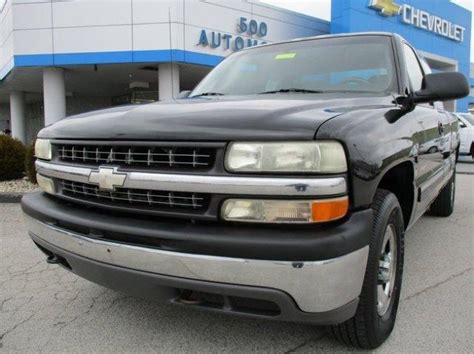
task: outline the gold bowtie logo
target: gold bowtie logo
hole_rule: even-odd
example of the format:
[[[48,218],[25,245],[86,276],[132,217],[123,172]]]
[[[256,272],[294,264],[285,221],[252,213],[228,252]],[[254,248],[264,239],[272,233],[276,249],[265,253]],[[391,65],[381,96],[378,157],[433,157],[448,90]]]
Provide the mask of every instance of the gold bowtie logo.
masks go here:
[[[392,0],[371,0],[369,6],[369,7],[380,11],[380,13],[384,16],[394,16],[400,14],[402,6],[398,4],[394,3],[394,1]]]
[[[117,168],[100,167],[98,171],[94,171],[90,173],[89,180],[90,183],[98,185],[100,190],[106,190],[111,191],[115,190],[115,187],[121,187],[124,185],[127,174],[117,172]]]

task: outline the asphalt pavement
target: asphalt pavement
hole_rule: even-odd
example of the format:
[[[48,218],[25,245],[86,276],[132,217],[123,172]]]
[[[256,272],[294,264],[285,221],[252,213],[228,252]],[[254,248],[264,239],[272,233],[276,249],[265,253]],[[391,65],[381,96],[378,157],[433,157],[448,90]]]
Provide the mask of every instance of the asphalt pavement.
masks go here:
[[[47,265],[44,257],[30,241],[23,223],[19,204],[2,203],[0,207],[0,353],[21,352],[213,352],[310,352],[351,351],[327,336],[322,328],[306,325],[255,320],[209,313],[129,297],[86,281],[57,266]],[[474,228],[474,164],[460,164],[457,177],[456,212],[449,218],[424,217],[407,233],[405,268],[399,312],[396,326],[390,338],[377,352],[474,352],[473,232]]]

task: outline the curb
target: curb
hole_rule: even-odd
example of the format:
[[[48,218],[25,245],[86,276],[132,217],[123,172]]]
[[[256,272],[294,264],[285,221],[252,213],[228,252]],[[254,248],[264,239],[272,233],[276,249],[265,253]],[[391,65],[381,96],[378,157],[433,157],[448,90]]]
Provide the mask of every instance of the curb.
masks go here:
[[[474,175],[474,172],[460,171],[456,171],[456,174],[465,175]]]
[[[20,203],[21,201],[21,199],[25,193],[15,193],[11,192],[13,193],[0,193],[0,203]]]

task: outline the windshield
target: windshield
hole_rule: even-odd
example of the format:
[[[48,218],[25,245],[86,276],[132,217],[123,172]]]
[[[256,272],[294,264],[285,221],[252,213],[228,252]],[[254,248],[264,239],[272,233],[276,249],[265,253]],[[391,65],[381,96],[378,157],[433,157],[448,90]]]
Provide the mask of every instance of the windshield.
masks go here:
[[[280,93],[296,93],[351,92],[375,92],[396,91],[395,67],[393,63],[393,56],[390,38],[383,36],[353,36],[310,40],[273,45],[247,50],[233,54],[216,67],[196,88],[189,97],[203,96],[246,95]]]

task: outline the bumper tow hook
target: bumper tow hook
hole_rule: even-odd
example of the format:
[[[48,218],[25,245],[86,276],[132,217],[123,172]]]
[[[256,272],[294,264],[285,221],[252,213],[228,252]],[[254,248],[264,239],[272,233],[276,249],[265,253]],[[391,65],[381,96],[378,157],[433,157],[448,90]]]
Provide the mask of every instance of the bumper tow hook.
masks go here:
[[[56,255],[52,255],[47,257],[46,262],[49,264],[60,264],[61,262],[61,261]]]
[[[203,300],[198,297],[195,297],[195,293],[192,291],[188,290],[184,290],[178,300],[180,303],[188,305],[199,305],[203,303]]]

